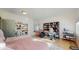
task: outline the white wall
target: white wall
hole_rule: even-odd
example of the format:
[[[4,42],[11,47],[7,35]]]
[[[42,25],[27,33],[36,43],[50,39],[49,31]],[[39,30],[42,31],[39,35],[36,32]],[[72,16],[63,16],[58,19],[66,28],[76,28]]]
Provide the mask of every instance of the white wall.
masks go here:
[[[60,38],[62,38],[63,34],[62,35],[63,31],[63,28],[65,28],[75,33],[75,14],[71,14],[73,13],[69,14],[64,15],[66,14],[64,14],[60,16],[61,15],[54,16],[51,18],[40,20],[38,20],[34,23],[40,24],[41,29],[43,29],[43,23],[52,22],[56,22],[56,21],[60,22],[60,26],[59,24],[60,30]]]
[[[75,32],[75,24],[77,13],[76,15],[77,12],[76,11],[72,11],[70,10],[67,12],[63,11],[63,13],[60,13],[62,12],[55,14],[57,15],[52,15],[53,17],[46,19],[42,19],[38,20],[38,19],[33,21],[33,19],[31,19],[31,18],[20,15],[14,14],[6,11],[0,10],[0,16],[5,19],[9,19],[17,21],[22,21],[28,24],[28,31],[29,29],[28,33],[29,35],[33,35],[34,27],[33,25],[36,24],[39,24],[41,29],[43,29],[43,23],[50,22],[59,21],[60,23],[60,35],[62,38],[63,34],[62,36],[63,28],[66,28],[73,32]],[[54,11],[54,10],[53,9],[53,11]],[[79,14],[78,13],[78,15],[79,15]],[[34,21],[34,24],[33,23]]]
[[[28,24],[28,35],[33,35],[33,30],[34,32],[33,27],[33,20],[30,18],[26,16],[18,15],[11,13],[6,11],[0,10],[0,15],[2,18],[7,20],[8,19],[14,20],[17,21],[21,21],[27,24]]]

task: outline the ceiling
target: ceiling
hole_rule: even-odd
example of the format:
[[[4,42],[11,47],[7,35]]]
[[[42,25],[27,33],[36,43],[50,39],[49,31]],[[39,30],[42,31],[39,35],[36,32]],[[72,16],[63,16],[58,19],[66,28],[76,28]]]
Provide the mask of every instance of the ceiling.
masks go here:
[[[34,19],[36,20],[39,19],[44,19],[49,18],[53,16],[65,14],[74,13],[76,13],[74,12],[78,10],[74,8],[3,8],[1,9],[15,14],[22,15],[20,12],[21,10],[22,12],[22,10],[27,12],[27,16],[28,15]]]

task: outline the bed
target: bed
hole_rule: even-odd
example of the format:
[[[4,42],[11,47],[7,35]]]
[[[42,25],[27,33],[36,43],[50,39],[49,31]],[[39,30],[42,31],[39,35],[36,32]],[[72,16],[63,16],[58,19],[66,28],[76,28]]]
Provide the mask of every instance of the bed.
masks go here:
[[[48,45],[47,44],[43,42],[33,41],[31,37],[26,35],[15,37],[9,37],[5,39],[3,31],[0,29],[0,49],[7,50],[9,49],[14,50],[48,50]]]
[[[15,50],[48,50],[48,45],[46,43],[37,41],[33,41],[31,37],[27,36],[18,36],[20,37],[15,37],[7,38],[7,40],[5,42],[7,47]]]

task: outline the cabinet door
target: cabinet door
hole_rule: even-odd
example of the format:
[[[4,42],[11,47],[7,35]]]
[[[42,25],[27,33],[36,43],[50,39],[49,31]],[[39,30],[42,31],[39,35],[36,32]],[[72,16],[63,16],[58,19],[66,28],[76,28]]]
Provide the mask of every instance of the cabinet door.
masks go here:
[[[14,20],[2,20],[2,28],[4,32],[5,37],[11,37],[15,36],[16,30],[16,24]]]

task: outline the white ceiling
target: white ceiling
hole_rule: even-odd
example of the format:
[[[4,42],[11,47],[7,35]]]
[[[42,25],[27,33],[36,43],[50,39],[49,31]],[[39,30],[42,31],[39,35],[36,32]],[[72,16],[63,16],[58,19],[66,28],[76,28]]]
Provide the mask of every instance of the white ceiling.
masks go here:
[[[15,14],[22,14],[19,12],[23,10],[25,11],[29,14],[26,14],[30,16],[34,19],[45,19],[53,16],[60,15],[64,14],[75,13],[76,10],[77,12],[77,9],[71,8],[5,8],[1,9]]]

